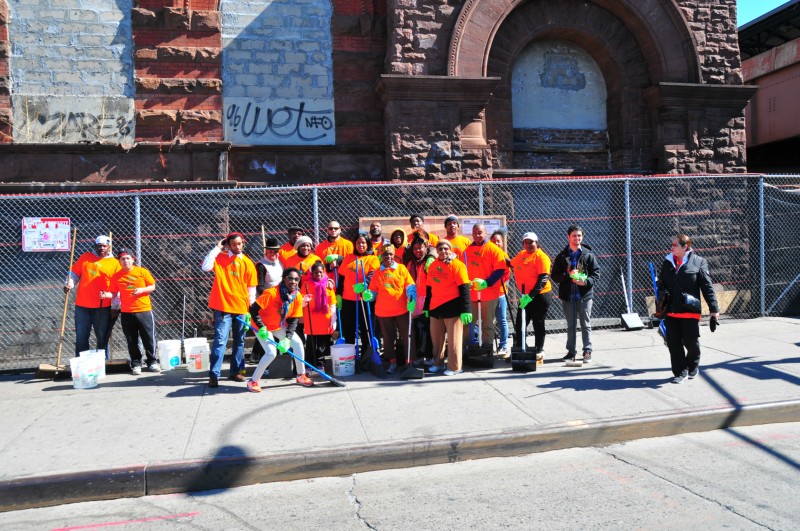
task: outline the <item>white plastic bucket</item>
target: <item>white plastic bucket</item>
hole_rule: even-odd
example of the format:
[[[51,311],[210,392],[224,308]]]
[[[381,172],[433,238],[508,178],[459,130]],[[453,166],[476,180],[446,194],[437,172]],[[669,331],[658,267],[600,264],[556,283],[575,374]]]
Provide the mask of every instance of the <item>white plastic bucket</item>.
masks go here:
[[[95,349],[80,352],[79,355],[86,363],[90,363],[87,360],[91,359],[94,367],[97,373],[97,379],[102,381],[106,376],[106,355],[105,350]]]
[[[96,363],[93,358],[76,357],[69,360],[74,389],[87,389],[97,387],[98,383],[96,368]]]
[[[181,340],[165,340],[161,341],[158,341],[158,355],[160,364],[162,371],[172,370],[181,363]]]
[[[186,355],[186,366],[188,371],[193,373],[209,371],[210,367],[210,349],[207,343],[202,345],[196,344],[188,348]]]
[[[356,360],[355,349],[355,345],[351,344],[335,344],[331,346],[331,355],[333,375],[341,377],[350,376],[355,375],[355,364]]]

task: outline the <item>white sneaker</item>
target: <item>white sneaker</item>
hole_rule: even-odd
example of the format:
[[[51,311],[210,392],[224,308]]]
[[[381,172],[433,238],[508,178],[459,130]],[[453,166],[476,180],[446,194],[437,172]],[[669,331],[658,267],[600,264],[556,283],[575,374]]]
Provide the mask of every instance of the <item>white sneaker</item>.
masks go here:
[[[141,367],[142,366],[133,366],[131,370],[132,375],[141,375],[142,372]]]
[[[459,374],[460,374],[463,372],[462,370],[454,371],[447,369],[449,370],[445,370],[443,374],[446,376],[453,376]]]
[[[156,363],[153,363],[148,366],[148,370],[151,372],[156,373],[160,373],[161,369],[160,365]]]

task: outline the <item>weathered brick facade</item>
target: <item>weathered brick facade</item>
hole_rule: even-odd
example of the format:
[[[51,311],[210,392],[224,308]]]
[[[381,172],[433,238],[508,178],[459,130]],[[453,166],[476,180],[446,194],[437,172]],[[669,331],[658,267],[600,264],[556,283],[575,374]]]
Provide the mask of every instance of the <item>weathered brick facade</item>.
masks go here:
[[[39,0],[22,0],[13,6],[19,15],[11,18],[6,0],[0,0],[0,149],[2,182],[69,181],[79,182],[237,180],[251,182],[309,182],[335,180],[490,178],[505,170],[571,169],[579,171],[682,173],[745,171],[744,106],[755,89],[743,86],[736,28],[736,0],[449,0],[333,1],[330,7],[268,0],[261,6],[235,0],[137,0],[125,10],[125,2],[94,0],[77,10],[39,9]],[[519,60],[532,43],[552,41],[588,52],[602,76],[605,92],[604,125],[593,129],[548,124],[534,127],[516,126],[512,102],[520,90],[577,90],[580,74],[570,63],[570,49],[560,52],[561,62],[552,72],[519,71]],[[226,112],[226,98],[261,97],[263,132],[288,127],[335,125],[329,143],[273,140],[249,143],[233,133],[236,112]],[[31,116],[13,114],[14,101],[64,119],[55,127],[40,129]],[[332,100],[330,120],[301,114],[307,99]],[[70,36],[59,54],[38,33],[55,28]],[[14,31],[26,32],[27,46],[10,62]],[[53,110],[52,95],[70,99],[76,111]],[[224,62],[223,39],[232,43],[230,61]],[[281,37],[280,18],[296,17]],[[274,110],[268,99],[280,98],[291,103]],[[35,15],[51,19],[49,29],[34,23]],[[109,31],[86,30],[116,26],[117,34],[107,42]],[[107,58],[95,50],[109,42]],[[261,126],[253,118],[249,132]]]

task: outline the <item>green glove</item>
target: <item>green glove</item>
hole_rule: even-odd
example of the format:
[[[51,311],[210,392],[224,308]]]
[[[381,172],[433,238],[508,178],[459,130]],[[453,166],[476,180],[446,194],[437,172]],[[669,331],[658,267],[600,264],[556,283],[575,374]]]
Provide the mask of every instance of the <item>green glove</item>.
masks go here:
[[[471,313],[467,312],[460,314],[460,319],[463,325],[467,325],[473,322],[473,317]]]
[[[476,291],[480,291],[487,288],[488,286],[486,280],[480,278],[476,278],[472,281],[473,283],[473,289]]]
[[[358,283],[353,286],[353,290],[356,294],[360,294],[364,292],[366,288],[366,284],[362,283]]]
[[[407,311],[413,313],[415,309],[416,303],[416,301],[414,300],[410,300],[407,304]]]
[[[284,338],[279,341],[277,345],[277,349],[281,354],[285,354],[291,346],[291,342],[289,338]]]
[[[430,256],[426,261],[424,267],[424,271],[427,273],[430,266],[435,260],[435,257]]]
[[[266,327],[262,327],[256,332],[256,336],[261,339],[265,341],[267,341],[270,337],[269,331],[268,331]]]
[[[325,257],[325,263],[328,264],[332,263],[334,261],[339,261],[341,257],[339,255],[335,254],[329,254],[329,255]]]
[[[521,297],[520,302],[520,307],[521,309],[525,309],[529,303],[533,300],[528,294],[526,294]]]
[[[252,318],[250,314],[249,313],[244,315],[244,320],[248,327],[248,329],[252,322]]]
[[[343,300],[341,295],[337,295],[336,297],[337,305],[340,308],[342,308],[342,300]]]
[[[423,314],[425,318],[429,318],[429,311],[424,309]]]
[[[375,293],[370,290],[365,290],[362,297],[365,302],[371,302],[375,297]]]

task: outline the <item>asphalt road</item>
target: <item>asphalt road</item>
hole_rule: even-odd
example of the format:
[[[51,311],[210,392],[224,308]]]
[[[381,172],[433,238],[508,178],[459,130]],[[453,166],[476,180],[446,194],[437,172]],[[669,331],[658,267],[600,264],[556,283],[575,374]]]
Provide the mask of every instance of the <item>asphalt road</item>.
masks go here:
[[[225,490],[73,504],[46,508],[0,513],[0,530],[74,529],[345,529],[438,529],[800,529],[797,507],[797,490],[800,485],[800,423],[767,425],[636,441],[604,447],[572,449],[508,458],[499,458],[358,474],[351,476],[266,484]]]

